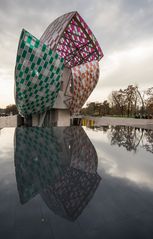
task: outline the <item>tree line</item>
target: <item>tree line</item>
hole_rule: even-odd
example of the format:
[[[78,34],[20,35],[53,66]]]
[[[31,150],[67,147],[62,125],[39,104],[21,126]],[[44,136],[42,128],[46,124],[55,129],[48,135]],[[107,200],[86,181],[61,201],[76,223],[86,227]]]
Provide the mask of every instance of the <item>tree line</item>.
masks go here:
[[[86,105],[86,107],[82,108],[80,113],[84,115],[99,116],[118,116],[125,117],[146,118],[152,118],[153,116],[153,87],[148,88],[147,90],[141,91],[139,90],[138,86],[130,85],[126,88],[113,91],[112,92],[107,100],[105,100],[102,102],[91,102]]]
[[[147,90],[141,91],[139,90],[138,86],[130,85],[127,88],[118,90],[112,91],[108,99],[103,101],[104,102],[93,102],[87,103],[86,107],[82,108],[80,112],[82,115],[99,116],[118,116],[125,117],[146,118],[153,118],[153,87],[148,88]],[[4,109],[0,109],[0,116],[14,115],[19,113],[15,104],[10,104]]]
[[[7,106],[5,107],[7,108],[2,109],[1,107],[0,109],[0,116],[5,116],[14,115],[18,114],[18,110],[15,104],[11,104]]]

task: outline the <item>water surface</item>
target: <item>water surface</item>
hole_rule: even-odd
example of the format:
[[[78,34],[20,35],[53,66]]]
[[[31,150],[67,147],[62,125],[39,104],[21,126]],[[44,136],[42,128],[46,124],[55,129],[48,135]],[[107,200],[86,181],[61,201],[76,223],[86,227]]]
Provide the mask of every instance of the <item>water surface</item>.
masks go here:
[[[5,128],[0,130],[0,238],[87,238],[152,238],[153,232],[152,226],[153,216],[153,132],[149,130],[145,130],[121,126],[123,127],[102,127],[93,129],[77,127],[29,128]]]

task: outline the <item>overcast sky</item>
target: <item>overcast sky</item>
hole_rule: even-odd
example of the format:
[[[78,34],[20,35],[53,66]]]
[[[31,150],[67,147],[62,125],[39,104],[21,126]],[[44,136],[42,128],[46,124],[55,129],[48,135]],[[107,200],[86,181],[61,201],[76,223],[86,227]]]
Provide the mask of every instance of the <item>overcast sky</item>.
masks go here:
[[[141,90],[153,86],[153,4],[153,0],[54,0],[24,0],[1,0],[0,3],[0,107],[4,107],[9,104],[14,103],[14,72],[18,43],[21,30],[24,28],[36,37],[40,38],[47,26],[57,17],[65,13],[77,10],[92,30],[98,41],[104,53],[104,56],[100,62],[100,78],[98,84],[89,98],[87,102],[96,101],[102,101],[108,97],[112,90],[128,87],[129,84],[137,84]]]

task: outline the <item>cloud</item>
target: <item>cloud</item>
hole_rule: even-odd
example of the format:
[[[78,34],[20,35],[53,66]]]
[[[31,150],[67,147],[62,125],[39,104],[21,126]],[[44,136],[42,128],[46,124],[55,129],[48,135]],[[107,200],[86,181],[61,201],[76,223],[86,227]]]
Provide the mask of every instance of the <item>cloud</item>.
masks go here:
[[[124,50],[120,51],[114,51],[110,56],[106,57],[104,65],[101,66],[101,69],[103,69],[104,86],[109,86],[107,85],[111,84],[111,86],[124,86],[129,83],[136,83],[141,85],[142,86],[146,82],[150,84],[152,83],[153,69],[150,63],[153,61],[153,47],[152,43],[153,41],[153,37],[151,40],[142,42],[138,42],[134,47],[125,48]],[[110,79],[110,84],[108,80],[108,79]],[[107,81],[104,80],[107,79]]]
[[[90,129],[87,129],[86,132],[94,146],[98,155],[98,170],[103,171],[110,176],[116,178],[120,178],[125,180],[129,183],[141,188],[142,187],[152,190],[153,190],[153,175],[152,173],[153,169],[153,165],[152,154],[148,152],[146,152],[140,145],[137,149],[137,153],[135,154],[132,152],[127,151],[125,148],[116,146],[112,146],[110,143],[111,138],[108,137],[107,133],[105,134],[101,131],[94,131]],[[145,140],[145,138],[142,139]]]
[[[101,61],[100,66],[101,71],[100,78],[97,85],[95,89],[92,93],[87,102],[93,101],[97,101],[96,98],[100,101],[107,99],[113,90],[118,90],[121,88],[127,88],[127,86],[131,84],[136,85],[141,89],[144,90],[152,86],[153,69],[152,65],[153,59],[153,38],[147,41],[137,42],[137,44],[132,44],[132,46],[119,51],[115,51],[111,54],[107,55],[103,61]]]
[[[64,5],[62,0],[54,1],[48,0],[40,1],[42,0],[24,1],[17,0],[11,1],[6,0],[0,2],[0,14],[1,18],[0,27],[0,48],[1,52],[0,61],[0,68],[3,72],[2,76],[0,72],[0,82],[6,80],[14,80],[14,70],[19,37],[22,28],[24,28],[38,38],[42,35],[47,26],[57,17],[67,12],[77,10],[87,23],[97,38],[101,46],[104,53],[104,57],[101,63],[101,78],[95,90],[91,95],[91,99],[96,97],[104,96],[107,90],[109,95],[113,87],[121,87],[130,84],[138,83],[142,86],[144,82],[150,86],[152,73],[152,67],[151,63],[153,59],[149,51],[146,51],[141,62],[135,59],[134,52],[138,45],[142,44],[141,48],[146,48],[149,41],[149,47],[151,48],[153,32],[153,18],[152,14],[153,10],[153,0],[142,0],[138,1],[128,0],[102,0],[95,0],[97,1],[87,0],[82,1],[80,0],[64,0]],[[132,52],[133,50],[132,63],[128,52]],[[0,87],[0,105],[2,100]]]

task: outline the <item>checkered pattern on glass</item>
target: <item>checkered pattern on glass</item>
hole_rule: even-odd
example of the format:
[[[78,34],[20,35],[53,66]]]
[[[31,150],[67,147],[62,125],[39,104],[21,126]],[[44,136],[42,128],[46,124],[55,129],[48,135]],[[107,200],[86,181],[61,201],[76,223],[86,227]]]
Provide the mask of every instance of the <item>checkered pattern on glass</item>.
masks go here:
[[[72,18],[75,13],[76,12],[71,12],[66,14],[65,14],[59,17],[52,22],[47,28],[41,37],[40,40],[45,43],[52,49],[56,46],[64,30],[68,23]]]
[[[77,127],[53,128],[49,129],[45,128],[32,127],[30,128],[16,128],[15,164],[16,180],[21,203],[25,203],[37,194],[41,192],[41,195],[47,206],[55,212],[71,220],[75,220],[79,216],[81,212],[92,197],[101,180],[100,176],[96,173],[97,169],[97,158],[96,151],[82,128]],[[61,157],[63,150],[68,152],[68,158]],[[76,149],[80,154],[82,162],[78,160],[78,156],[76,153]],[[68,150],[70,144],[73,150]],[[59,132],[62,137],[63,135],[62,141],[59,136]],[[88,149],[91,153],[86,155]],[[86,150],[83,146],[86,145]]]
[[[16,103],[20,113],[23,115],[27,115],[32,114],[38,112],[43,112],[48,109],[52,108],[54,104],[60,89],[61,80],[61,76],[63,72],[64,64],[64,59],[59,57],[57,53],[48,48],[45,44],[43,44],[36,38],[26,31],[22,30],[18,48],[16,63],[15,71],[16,85]]]
[[[63,153],[61,150],[61,146],[58,139],[58,132],[53,128],[27,127],[29,128],[17,128],[15,133],[16,137],[15,160],[15,164],[17,184],[19,192],[21,202],[24,203],[41,191],[49,185],[53,184],[56,179],[62,175],[62,167],[61,169],[62,159],[61,154]]]
[[[100,60],[103,56],[102,50],[101,49],[95,37],[87,25],[78,13],[76,13],[70,22],[62,35],[62,36],[58,44],[56,49],[60,56],[64,58],[65,60],[65,65],[68,67],[72,67],[88,62],[95,60]]]
[[[74,168],[82,170],[89,173],[96,173],[97,169],[98,161],[97,154],[94,147],[86,134],[82,127],[79,127],[75,126],[73,127],[69,127],[65,128],[64,133],[64,141],[67,148],[71,147],[70,155],[71,153],[71,162],[70,166]]]
[[[50,209],[57,214],[68,219],[68,220],[75,221],[89,202],[93,196],[101,180],[101,178],[97,173],[93,174],[91,173],[87,173],[81,170],[78,170],[72,167],[68,168],[66,168],[65,171],[64,175],[52,186],[46,188],[41,194],[44,200]]]
[[[74,113],[79,112],[79,111],[84,104],[95,87],[97,83],[99,76],[99,65],[98,61],[91,61],[93,62],[86,63],[72,68],[72,72],[73,90],[71,97],[65,102],[72,113]]]
[[[99,60],[103,57],[103,53],[99,45],[99,44],[94,35],[88,26],[82,18],[77,12],[70,12],[72,13],[65,14],[62,16],[58,18],[52,23],[50,25],[46,30],[42,36],[41,39],[46,42],[47,45],[51,47],[51,49],[56,49],[60,56],[64,58],[65,60],[65,65],[70,68],[81,64],[95,60]]]

